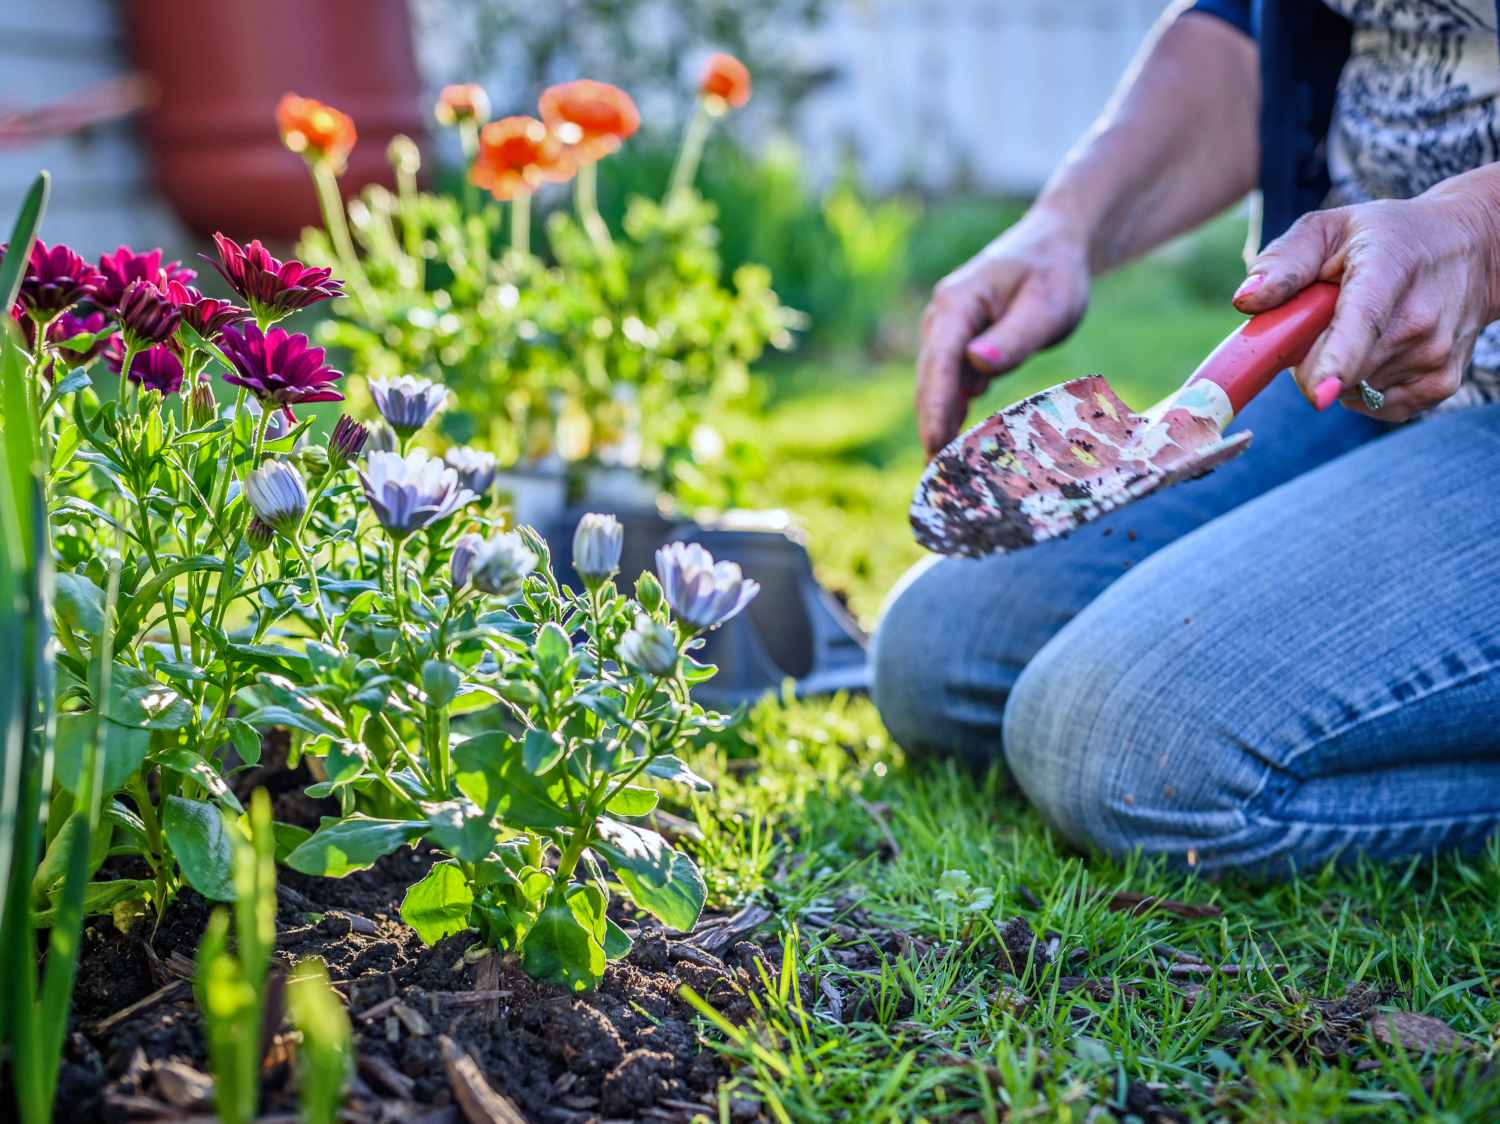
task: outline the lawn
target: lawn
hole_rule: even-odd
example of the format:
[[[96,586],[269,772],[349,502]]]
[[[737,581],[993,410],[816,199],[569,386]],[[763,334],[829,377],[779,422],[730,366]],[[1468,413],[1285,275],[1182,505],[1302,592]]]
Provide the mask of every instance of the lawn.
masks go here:
[[[704,754],[702,769],[719,785],[714,804],[697,808],[712,902],[764,902],[782,926],[767,964],[760,1022],[708,1031],[738,1066],[736,1081],[720,1093],[721,1119],[738,1119],[757,1103],[772,1120],[1103,1120],[1210,1120],[1497,1120],[1500,1105],[1500,842],[1475,861],[1423,861],[1392,869],[1325,870],[1271,889],[1237,880],[1184,879],[1146,861],[1117,862],[1080,855],[1051,833],[1008,785],[1002,769],[978,779],[945,765],[905,762],[865,698],[797,702],[769,699]],[[733,437],[758,441],[763,469],[751,486],[756,502],[787,507],[804,523],[819,572],[872,624],[885,590],[918,555],[904,513],[921,460],[912,435],[911,364],[804,363],[775,374],[761,411],[732,428]],[[1158,261],[1132,268],[1098,285],[1091,317],[1072,340],[998,384],[981,405],[987,408],[1072,375],[1103,370],[1136,406],[1182,377],[1235,320],[1233,313],[1195,299],[1178,270]],[[1168,899],[1161,908],[1141,908],[1134,894]]]

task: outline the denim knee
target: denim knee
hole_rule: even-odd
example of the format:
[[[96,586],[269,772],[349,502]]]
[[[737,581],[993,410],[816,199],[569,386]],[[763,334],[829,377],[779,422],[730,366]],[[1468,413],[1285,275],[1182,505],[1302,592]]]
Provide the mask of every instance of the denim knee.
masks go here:
[[[985,691],[968,682],[975,672],[964,655],[975,620],[962,607],[962,583],[954,581],[953,568],[964,563],[934,559],[915,566],[893,590],[876,631],[871,657],[873,698],[891,737],[911,755],[953,757],[981,769],[1001,759],[1000,732],[1005,694],[1004,684]]]
[[[1015,781],[1048,822],[1075,844],[1119,855],[1139,850],[1167,856],[1174,864],[1205,869],[1221,865],[1240,865],[1240,844],[1246,825],[1245,809],[1266,777],[1264,763],[1248,758],[1219,713],[1209,713],[1213,691],[1175,666],[1171,651],[1145,643],[1119,620],[1085,614],[1055,637],[1024,670],[1010,695],[1004,718],[1005,757]]]

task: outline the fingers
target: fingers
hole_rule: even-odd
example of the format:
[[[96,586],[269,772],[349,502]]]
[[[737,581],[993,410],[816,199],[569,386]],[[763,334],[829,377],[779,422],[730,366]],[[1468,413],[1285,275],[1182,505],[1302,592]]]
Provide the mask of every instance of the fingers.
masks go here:
[[[1336,384],[1340,392],[1355,387],[1378,367],[1384,357],[1380,345],[1382,336],[1406,288],[1406,280],[1394,274],[1368,269],[1351,269],[1346,272],[1330,326],[1320,335],[1295,371],[1295,377],[1305,396],[1321,409],[1325,407],[1335,392],[1331,388]]]
[[[1336,276],[1336,270],[1329,272],[1324,268],[1333,265],[1343,224],[1342,211],[1311,212],[1302,217],[1284,234],[1269,245],[1249,264],[1247,278],[1233,296],[1234,307],[1248,314],[1265,311],[1278,306],[1319,278]]]
[[[993,307],[1002,307],[1019,280],[1020,269],[996,266],[979,275],[957,276],[940,284],[924,315],[923,338],[919,353],[916,397],[919,437],[930,459],[960,431],[971,398],[982,392],[987,381],[985,364],[976,361],[967,349],[976,332],[988,322]]]
[[[1070,333],[1080,320],[1087,300],[1087,292],[1068,292],[1068,282],[1060,278],[1041,278],[1033,276],[1020,285],[999,319],[969,344],[967,353],[976,366],[992,375],[1004,374],[1018,366],[1034,353],[1051,345]]]
[[[1455,369],[1425,374],[1414,379],[1381,389],[1384,399],[1380,410],[1371,410],[1364,402],[1358,386],[1340,396],[1339,401],[1343,407],[1377,420],[1394,424],[1404,422],[1430,409],[1456,391],[1461,382],[1461,372]]]

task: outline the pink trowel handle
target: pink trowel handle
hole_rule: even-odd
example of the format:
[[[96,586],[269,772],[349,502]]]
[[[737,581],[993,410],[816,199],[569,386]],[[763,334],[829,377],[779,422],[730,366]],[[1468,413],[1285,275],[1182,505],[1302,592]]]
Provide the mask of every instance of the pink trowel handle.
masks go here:
[[[1278,372],[1301,361],[1332,320],[1339,290],[1337,285],[1326,282],[1315,282],[1279,307],[1252,317],[1220,343],[1188,380],[1188,384],[1206,380],[1214,383],[1224,390],[1236,415],[1269,384]]]

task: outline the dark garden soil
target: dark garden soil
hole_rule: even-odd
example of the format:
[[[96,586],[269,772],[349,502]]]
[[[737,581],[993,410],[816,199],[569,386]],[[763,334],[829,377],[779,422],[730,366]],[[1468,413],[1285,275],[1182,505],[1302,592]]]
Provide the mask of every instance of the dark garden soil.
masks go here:
[[[368,1121],[522,1120],[566,1124],[613,1120],[687,1121],[697,1112],[718,1119],[718,1086],[729,1074],[721,1058],[698,1042],[692,1010],[677,994],[686,982],[732,1022],[744,1023],[753,1011],[747,997],[760,947],[739,939],[747,925],[768,916],[708,917],[690,936],[672,935],[625,915],[615,918],[637,938],[629,956],[609,966],[601,988],[582,997],[530,980],[508,956],[466,957],[473,936],[456,935],[428,949],[398,917],[402,895],[435,861],[422,850],[404,849],[343,880],[312,878],[279,868],[277,962],[287,966],[307,956],[320,956],[348,1005],[355,1034],[358,1070],[344,1119]],[[213,1117],[204,1047],[191,986],[193,960],[210,908],[196,893],[183,891],[151,936],[149,923],[127,937],[106,917],[87,925],[57,1110],[58,1121],[127,1121]],[[287,1040],[269,1034],[263,1077],[263,1112],[295,1120],[295,1084]],[[275,798],[277,819],[312,826],[318,813],[290,784]],[[756,1119],[758,1104],[734,1103],[736,1118]]]

